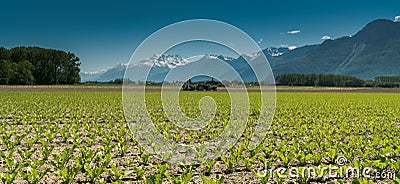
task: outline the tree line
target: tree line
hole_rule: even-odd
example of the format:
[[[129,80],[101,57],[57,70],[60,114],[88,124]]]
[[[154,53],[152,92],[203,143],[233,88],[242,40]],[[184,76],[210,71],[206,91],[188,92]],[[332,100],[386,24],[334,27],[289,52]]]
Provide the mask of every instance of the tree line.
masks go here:
[[[400,83],[400,76],[377,76],[376,78],[375,76],[375,81],[383,83]]]
[[[364,80],[354,77],[329,74],[283,74],[276,78],[276,85],[299,86],[315,86],[338,87],[371,87],[394,88],[400,88],[400,76],[379,76],[372,80]],[[173,85],[181,85],[185,82],[179,81],[168,82],[166,81],[162,82],[146,81],[147,82],[139,81],[133,81],[129,79],[118,78],[107,82],[89,81],[85,82],[85,84],[132,84],[145,85],[160,86],[164,84]],[[229,81],[222,81],[222,84],[230,86],[234,86],[241,85],[250,86],[269,85],[265,82],[251,82]]]
[[[329,74],[282,74],[276,78],[277,85],[300,86],[316,86],[339,87],[372,87],[395,88],[400,88],[400,76],[378,76],[373,79],[375,80],[363,80],[355,77],[349,76],[345,76]]]
[[[39,48],[40,47],[17,47],[9,49],[0,46],[0,85],[41,85],[64,84],[74,84],[80,82],[80,65],[79,58],[72,53],[59,50]]]
[[[294,86],[318,86],[339,87],[363,87],[365,82],[364,80],[354,77],[329,74],[284,74],[277,77],[277,84],[283,85]]]
[[[375,87],[392,88],[400,88],[400,76],[378,76],[374,78],[376,80],[372,81],[366,81],[366,84],[364,85],[371,87]]]

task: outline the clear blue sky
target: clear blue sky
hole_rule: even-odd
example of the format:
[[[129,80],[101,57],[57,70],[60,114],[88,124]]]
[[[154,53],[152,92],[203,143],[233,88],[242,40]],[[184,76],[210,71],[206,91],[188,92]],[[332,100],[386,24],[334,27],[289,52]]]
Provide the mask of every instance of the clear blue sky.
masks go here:
[[[287,0],[261,1],[241,1],[237,2],[229,1],[153,1],[149,0],[141,1],[118,1],[88,0],[50,1],[37,0],[33,1],[3,1],[0,6],[0,45],[9,48],[17,46],[36,46],[59,49],[73,52],[81,58],[81,71],[97,71],[121,63],[127,63],[133,51],[150,34],[163,27],[175,22],[189,19],[200,18],[214,19],[229,23],[243,30],[256,40],[262,39],[260,46],[264,48],[270,46],[300,46],[322,42],[322,37],[326,35],[333,39],[343,36],[354,34],[370,21],[380,18],[391,19],[400,14],[400,1],[348,1],[336,0],[324,1],[316,0],[294,1]],[[288,34],[289,31],[301,30],[296,34]]]

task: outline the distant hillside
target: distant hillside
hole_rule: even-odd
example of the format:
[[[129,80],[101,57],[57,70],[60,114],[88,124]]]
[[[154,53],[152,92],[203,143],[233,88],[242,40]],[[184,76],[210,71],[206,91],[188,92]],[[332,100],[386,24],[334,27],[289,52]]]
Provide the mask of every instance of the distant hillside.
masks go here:
[[[289,50],[280,56],[278,57],[274,57],[268,58],[269,61],[272,68],[277,65],[288,63],[295,61],[301,58],[307,53],[311,50],[317,47],[319,45],[305,45],[307,46],[300,47],[293,50]]]
[[[387,75],[400,75],[400,23],[387,20],[375,20],[364,27],[363,29],[353,36],[340,38],[335,40],[326,40],[323,43],[312,49],[299,59],[290,61],[286,61],[273,67],[274,74],[278,76],[285,73],[302,73],[333,74],[353,76],[365,79],[372,79],[376,76]]]

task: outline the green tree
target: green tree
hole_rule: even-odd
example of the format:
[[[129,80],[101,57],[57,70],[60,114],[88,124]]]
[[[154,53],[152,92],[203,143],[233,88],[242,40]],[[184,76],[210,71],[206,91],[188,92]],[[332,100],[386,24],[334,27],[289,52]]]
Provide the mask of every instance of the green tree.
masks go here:
[[[49,85],[54,84],[72,84],[80,82],[80,68],[79,58],[72,53],[59,50],[47,49],[36,47],[17,47],[9,50],[3,47],[0,47],[0,59],[2,68],[0,70],[0,84],[45,84]]]
[[[9,82],[12,72],[11,68],[12,66],[12,62],[8,61],[9,60],[0,60],[0,85],[5,85],[9,84]]]
[[[18,76],[18,84],[26,85],[30,85],[34,83],[34,78],[32,74],[32,71],[34,67],[29,61],[23,61],[19,63],[18,64],[17,68]]]
[[[4,47],[0,47],[0,61],[3,60],[10,60],[10,55],[9,51],[5,48]]]

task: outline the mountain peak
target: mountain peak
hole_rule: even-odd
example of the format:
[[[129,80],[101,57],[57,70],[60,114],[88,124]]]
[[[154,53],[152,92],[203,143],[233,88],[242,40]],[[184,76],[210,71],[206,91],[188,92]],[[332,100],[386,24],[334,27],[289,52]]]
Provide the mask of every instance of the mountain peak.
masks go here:
[[[350,36],[338,38],[333,40],[326,40],[314,49],[311,50],[299,59],[281,64],[274,67],[274,74],[279,75],[285,73],[308,73],[345,75],[358,77],[364,79],[372,79],[377,76],[396,75],[400,75],[399,69],[400,67],[400,23],[391,20],[379,19],[369,23],[355,35],[351,37]]]
[[[384,24],[397,23],[393,21],[388,19],[376,19],[368,23],[365,27],[376,24]]]
[[[400,38],[400,22],[395,22],[391,20],[383,19],[378,19],[369,23],[353,37],[365,43],[374,43],[387,40],[390,39],[396,38]]]
[[[140,62],[138,63],[141,64],[150,66],[167,67],[171,69],[176,67],[179,66],[187,64],[188,62],[187,60],[178,55],[162,54],[154,54],[151,58],[143,60]]]

